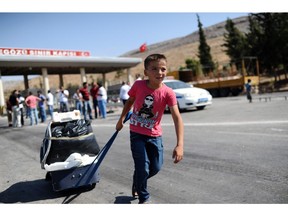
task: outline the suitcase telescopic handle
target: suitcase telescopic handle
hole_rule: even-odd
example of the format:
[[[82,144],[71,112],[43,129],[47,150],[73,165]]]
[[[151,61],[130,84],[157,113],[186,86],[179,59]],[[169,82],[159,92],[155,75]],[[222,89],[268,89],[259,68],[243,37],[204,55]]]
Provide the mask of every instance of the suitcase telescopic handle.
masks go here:
[[[88,183],[93,176],[94,174],[98,169],[101,163],[106,155],[108,151],[112,145],[115,139],[116,138],[119,131],[117,129],[109,140],[101,150],[93,161],[88,169],[84,174],[80,180],[79,180],[77,185],[80,184],[81,180],[84,179],[85,175],[89,175],[86,179],[86,183]],[[127,122],[130,118],[132,113],[130,110],[125,117],[123,123]]]
[[[133,112],[129,111],[126,116],[123,122],[124,123],[129,120],[132,114],[132,113]]]

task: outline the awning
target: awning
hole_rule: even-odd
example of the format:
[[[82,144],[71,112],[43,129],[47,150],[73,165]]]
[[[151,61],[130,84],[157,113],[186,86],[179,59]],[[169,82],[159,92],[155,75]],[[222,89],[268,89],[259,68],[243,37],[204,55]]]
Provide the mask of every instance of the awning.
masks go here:
[[[88,74],[94,73],[97,74],[103,73],[107,73],[124,69],[130,68],[135,66],[142,62],[142,58],[118,57],[66,57],[52,56],[46,57],[38,56],[0,56],[0,68],[2,76],[37,75],[41,75],[42,73],[41,68],[47,68],[49,74],[79,74],[79,68],[85,68],[85,73]]]

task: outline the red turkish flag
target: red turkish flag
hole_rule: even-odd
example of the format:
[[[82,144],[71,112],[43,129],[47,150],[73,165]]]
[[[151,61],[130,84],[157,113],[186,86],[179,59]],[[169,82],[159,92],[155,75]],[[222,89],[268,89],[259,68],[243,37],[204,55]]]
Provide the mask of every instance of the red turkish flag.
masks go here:
[[[141,53],[142,52],[145,52],[147,50],[147,46],[145,42],[144,44],[141,45],[139,49]]]

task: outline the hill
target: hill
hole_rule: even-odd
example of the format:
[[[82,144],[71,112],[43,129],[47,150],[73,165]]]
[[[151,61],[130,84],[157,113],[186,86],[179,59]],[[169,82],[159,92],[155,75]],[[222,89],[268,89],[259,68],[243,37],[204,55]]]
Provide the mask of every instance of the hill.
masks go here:
[[[185,60],[189,58],[197,58],[199,39],[198,31],[197,31],[185,36],[153,44],[147,46],[147,51],[143,52],[139,52],[139,50],[132,50],[120,56],[123,57],[138,57],[143,59],[150,54],[155,53],[160,53],[165,54],[168,60],[169,70],[170,71],[178,70],[180,66],[185,66]],[[224,37],[226,20],[222,22],[202,29],[204,30],[207,42],[211,48],[211,52],[212,58],[220,64],[225,64],[229,62],[229,57],[225,54],[224,49],[221,45],[224,43]],[[232,19],[235,25],[241,32],[248,32],[248,16]],[[124,73],[117,76],[116,72],[113,72],[106,75],[109,85],[117,84],[126,79],[126,74]],[[22,81],[14,82],[16,81],[3,82],[5,92],[11,92],[14,88],[24,89],[24,85]],[[80,75],[64,75],[64,81],[65,87],[69,85],[81,85],[80,80]],[[51,76],[50,74],[49,79],[50,89],[57,89],[59,84],[58,76]],[[39,77],[29,80],[29,84],[30,88],[41,88],[41,80]],[[131,73],[134,78],[137,73],[143,74],[143,64],[141,64],[131,69]],[[93,79],[101,78],[101,75],[88,75],[87,78],[89,83]]]
[[[189,58],[193,58],[197,59],[198,50],[199,42],[199,35],[197,31],[185,36],[165,41],[159,43],[153,44],[147,46],[147,51],[141,52],[137,49],[138,50],[133,50],[122,55],[124,57],[138,57],[144,60],[147,55],[154,53],[160,53],[165,54],[168,60],[169,70],[170,71],[178,70],[181,66],[185,66],[185,60]],[[221,64],[227,64],[229,61],[229,57],[225,54],[223,45],[224,41],[224,37],[226,20],[222,22],[203,29],[205,33],[206,40],[211,49],[211,53],[213,60]],[[240,31],[245,33],[248,32],[249,23],[248,22],[248,16],[233,19],[234,24]],[[143,64],[141,64],[131,69],[131,72],[134,76],[138,73],[143,74]],[[115,78],[115,73],[109,75],[110,79]]]
[[[189,35],[165,41],[159,43],[153,44],[147,46],[147,51],[141,53],[138,49],[133,50],[122,55],[126,57],[138,57],[144,59],[149,55],[153,53],[160,53],[165,54],[168,60],[168,71],[174,71],[179,70],[180,66],[184,67],[186,59],[198,59],[197,54],[198,54],[199,38],[199,34],[197,30]],[[227,20],[219,23],[205,28],[203,28],[205,35],[207,43],[210,47],[211,54],[214,61],[221,65],[226,65],[230,62],[230,58],[226,55],[225,51],[225,47],[221,46],[224,44],[224,33],[226,33],[225,25]],[[279,75],[279,81],[276,82],[274,77],[267,76],[267,77],[262,75],[260,81],[260,87],[259,92],[286,91],[288,90],[288,85],[286,76],[282,73],[281,79]],[[244,17],[239,17],[232,20],[236,28],[243,33],[248,33],[249,29],[249,21],[248,16],[242,16]],[[131,74],[135,77],[137,73],[143,74],[143,64],[141,64],[131,69]],[[115,73],[110,73],[108,80],[115,80]],[[126,81],[126,73],[121,78]],[[114,83],[120,83],[118,79]]]

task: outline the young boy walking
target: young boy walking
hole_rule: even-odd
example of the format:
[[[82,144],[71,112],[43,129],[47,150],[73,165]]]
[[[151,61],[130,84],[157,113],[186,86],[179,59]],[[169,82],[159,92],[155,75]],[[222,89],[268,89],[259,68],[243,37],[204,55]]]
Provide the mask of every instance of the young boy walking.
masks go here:
[[[246,84],[245,85],[247,99],[248,99],[251,104],[252,102],[252,95],[251,94],[252,90],[251,79],[248,79]]]
[[[172,89],[162,83],[167,73],[167,60],[165,56],[161,54],[152,54],[147,57],[144,62],[144,75],[148,77],[148,80],[140,80],[134,83],[129,92],[129,98],[126,102],[116,126],[116,130],[120,131],[123,127],[123,122],[127,113],[128,113],[133,105],[133,111],[130,118],[130,142],[132,155],[134,162],[134,169],[132,191],[132,196],[134,197],[138,196],[139,204],[149,203],[150,199],[150,195],[147,189],[147,180],[159,172],[163,163],[163,153],[162,134],[161,121],[166,105],[169,107],[174,123],[176,135],[176,145],[172,155],[175,164],[182,160],[183,156],[183,146],[184,128],[182,118],[178,109],[176,96]]]

